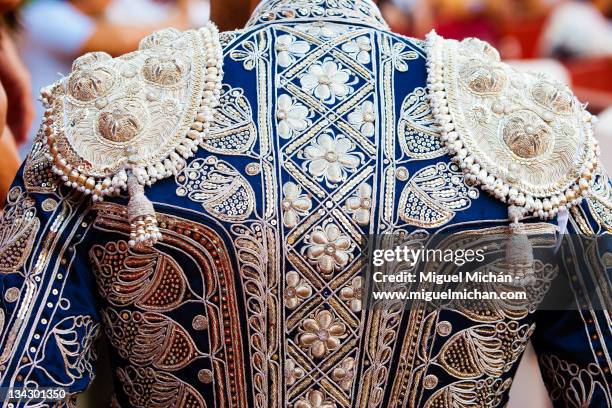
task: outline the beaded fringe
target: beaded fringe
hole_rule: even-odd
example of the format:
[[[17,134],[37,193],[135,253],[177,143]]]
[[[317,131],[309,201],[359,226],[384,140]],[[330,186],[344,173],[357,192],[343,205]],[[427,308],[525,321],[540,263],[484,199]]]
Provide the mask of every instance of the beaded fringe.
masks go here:
[[[515,206],[510,206],[508,211],[510,222],[510,236],[507,243],[506,250],[506,262],[508,267],[514,276],[514,284],[524,286],[533,284],[535,280],[533,247],[525,230],[524,225],[521,221],[525,210]]]
[[[131,231],[129,244],[134,247],[141,246],[149,247],[155,245],[158,241],[162,240],[162,235],[158,227],[156,214],[152,203],[145,195],[143,185],[138,182],[135,176],[130,173],[128,177],[128,191],[130,198],[127,209]]]

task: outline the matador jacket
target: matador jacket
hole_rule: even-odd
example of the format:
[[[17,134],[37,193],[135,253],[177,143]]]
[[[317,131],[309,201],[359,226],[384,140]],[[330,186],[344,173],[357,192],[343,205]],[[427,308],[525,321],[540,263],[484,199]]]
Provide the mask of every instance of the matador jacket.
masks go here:
[[[70,395],[56,403],[28,398],[19,402],[3,401],[2,406],[70,406],[94,377],[96,339],[103,335],[109,340],[114,386],[113,404],[123,407],[284,407],[307,408],[358,407],[504,407],[518,362],[529,340],[533,341],[552,400],[559,407],[611,407],[611,315],[585,306],[576,311],[546,312],[491,307],[487,312],[394,307],[382,310],[365,308],[362,236],[386,233],[426,236],[449,231],[556,231],[562,213],[568,232],[602,237],[612,229],[610,184],[598,161],[590,116],[567,88],[542,75],[518,73],[500,61],[496,49],[478,40],[452,41],[430,34],[425,42],[392,34],[371,0],[269,0],[262,3],[245,29],[219,34],[212,24],[195,31],[163,30],[143,40],[139,51],[114,59],[103,53],[88,54],[76,60],[71,74],[42,92],[47,111],[39,135],[11,190],[0,224],[0,387],[4,391],[62,388]],[[612,265],[607,248],[579,248],[574,256],[603,260],[604,267]],[[597,278],[610,284],[605,267]]]

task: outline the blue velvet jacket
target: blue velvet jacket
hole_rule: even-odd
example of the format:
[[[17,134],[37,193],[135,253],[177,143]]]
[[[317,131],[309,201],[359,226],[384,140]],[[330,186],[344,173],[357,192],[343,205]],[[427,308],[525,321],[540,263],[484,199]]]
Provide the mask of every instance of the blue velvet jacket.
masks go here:
[[[146,195],[153,203],[163,240],[153,246],[131,247],[127,196],[121,194],[98,202],[66,185],[52,170],[56,149],[67,151],[66,143],[50,146],[44,127],[10,192],[0,225],[0,387],[20,389],[64,388],[71,396],[61,402],[5,401],[2,406],[59,406],[74,404],[74,396],[86,389],[94,376],[96,339],[104,333],[110,343],[115,406],[133,407],[491,407],[504,406],[519,360],[530,339],[535,347],[550,395],[557,407],[612,407],[612,338],[609,313],[585,308],[581,311],[512,313],[500,306],[482,314],[470,310],[442,311],[427,308],[372,310],[363,307],[360,237],[366,234],[402,232],[408,234],[508,228],[508,200],[535,209],[535,217],[524,222],[544,230],[556,227],[555,207],[564,197],[541,201],[498,184],[487,193],[477,186],[497,181],[473,168],[467,138],[458,143],[444,115],[449,109],[436,103],[435,63],[425,42],[392,34],[370,0],[268,0],[261,5],[245,29],[221,34],[224,76],[212,127],[187,160],[174,175],[147,184]],[[72,155],[103,161],[117,153],[119,144],[141,133],[154,138],[137,148],[155,147],[154,136],[163,138],[173,119],[191,107],[189,84],[203,68],[186,55],[184,35],[171,30],[150,37],[139,52],[112,61],[98,54],[77,62],[65,88],[65,133],[80,132]],[[502,92],[525,92],[525,82],[497,60],[496,51],[473,40],[455,46],[457,55],[469,55],[458,77],[467,81],[461,92],[447,89],[451,115],[457,122],[463,109],[466,135],[480,122],[484,155],[488,138],[506,143],[517,163],[529,167],[524,176],[534,185],[553,176],[564,155],[548,156],[548,139],[568,128],[551,124],[564,114],[577,112],[572,99],[546,81],[533,84],[534,108],[516,112],[487,97]],[[569,201],[569,232],[603,236],[612,230],[610,185],[604,171],[593,169],[587,200]],[[576,256],[610,260],[606,250],[579,249]],[[581,143],[574,126],[562,136]],[[454,68],[453,53],[439,71]],[[158,163],[147,170],[149,175],[165,171]],[[538,220],[551,208],[552,222]],[[100,96],[108,91],[122,97]]]

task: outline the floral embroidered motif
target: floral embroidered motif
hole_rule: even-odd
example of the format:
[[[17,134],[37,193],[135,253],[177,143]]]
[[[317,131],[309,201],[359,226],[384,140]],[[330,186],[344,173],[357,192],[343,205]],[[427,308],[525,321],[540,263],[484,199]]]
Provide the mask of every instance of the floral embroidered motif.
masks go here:
[[[32,149],[25,163],[23,174],[25,188],[28,192],[35,193],[54,193],[60,183],[60,179],[53,173],[53,162],[48,158],[49,148],[45,142],[45,139],[41,128],[33,144]]]
[[[157,369],[165,371],[174,371],[184,368],[196,359],[199,354],[193,341],[188,332],[173,320],[159,313],[121,311],[109,308],[102,313],[106,325],[108,337],[113,346],[123,358],[138,366],[151,366]]]
[[[284,68],[291,66],[296,61],[296,57],[302,57],[310,50],[310,46],[307,42],[298,40],[292,35],[286,34],[278,37],[274,46],[277,53],[277,59],[278,65]]]
[[[285,379],[288,385],[292,385],[296,383],[300,379],[304,376],[305,373],[303,369],[297,366],[294,360],[288,359],[285,364]]]
[[[253,121],[251,105],[241,88],[232,88],[225,84],[222,88],[220,99],[220,106],[214,112],[214,120],[211,126],[209,133],[199,145],[206,150],[213,153],[230,154],[242,154],[248,151],[255,142],[257,135],[256,127]]]
[[[295,309],[301,304],[303,300],[311,296],[312,292],[311,286],[304,280],[302,280],[297,272],[293,271],[286,274],[286,287],[284,295],[286,308]]]
[[[356,363],[354,357],[349,357],[342,361],[339,367],[335,368],[332,373],[332,378],[340,385],[342,389],[347,390],[351,388],[354,379],[355,373],[355,369]]]
[[[395,69],[400,72],[406,72],[409,68],[408,61],[415,60],[418,58],[418,54],[412,50],[408,50],[406,44],[400,42],[396,42],[392,44],[391,49],[387,53],[392,62]]]
[[[63,361],[63,371],[62,375],[68,378],[72,381],[84,378],[93,379],[93,368],[96,358],[94,344],[99,334],[100,324],[95,321],[92,316],[86,315],[75,315],[66,317],[56,322],[50,330],[45,336],[43,340],[42,348],[47,349],[48,345],[53,344],[53,347],[57,347]],[[50,362],[41,362],[43,364]]]
[[[590,364],[586,367],[582,367],[575,363],[561,359],[556,355],[543,354],[539,359],[543,371],[546,375],[547,383],[551,399],[556,403],[560,403],[569,408],[579,408],[592,406],[594,395],[608,388],[601,367],[596,364]],[[608,405],[612,400],[608,399]]]
[[[424,405],[425,408],[449,407],[448,401],[471,401],[474,407],[484,407],[491,408],[498,407],[512,384],[512,379],[490,378],[476,381],[472,380],[458,381],[442,388],[437,391],[428,399]]]
[[[328,223],[325,228],[317,227],[312,233],[308,243],[306,252],[309,259],[323,275],[328,275],[334,272],[334,270],[343,268],[348,264],[352,257],[352,250],[354,245],[348,235],[342,234],[338,226],[332,223]]]
[[[370,137],[374,136],[375,131],[375,127],[376,115],[374,108],[374,104],[370,101],[366,101],[348,116],[349,123],[353,125],[366,137]]]
[[[309,146],[304,149],[304,156],[306,159],[305,166],[310,174],[318,181],[325,180],[328,186],[332,186],[337,183],[344,181],[347,176],[347,172],[356,169],[361,163],[363,156],[361,153],[352,152],[355,147],[352,141],[343,135],[335,136],[330,132],[321,135]]]
[[[322,392],[318,390],[310,390],[306,395],[306,396],[294,404],[293,408],[336,408],[336,404],[331,400],[326,398]]]
[[[302,193],[301,187],[292,182],[287,182],[283,187],[284,198],[281,203],[281,206],[283,210],[283,222],[286,227],[291,228],[295,227],[298,224],[300,217],[306,216],[312,207],[312,201],[308,195]]]
[[[433,359],[452,375],[458,378],[472,378],[484,375],[495,377],[500,377],[510,369],[526,347],[533,330],[529,325],[521,325],[516,321],[502,322],[496,324],[476,326],[457,333],[449,338],[442,348],[438,356]]]
[[[303,348],[308,349],[309,353],[315,358],[319,359],[324,357],[328,353],[337,349],[341,345],[340,340],[346,336],[346,326],[336,318],[327,310],[321,310],[315,314],[314,318],[309,318],[304,321],[301,329],[302,333],[299,339],[300,344]]]
[[[158,402],[163,401],[162,405],[168,406],[183,407],[204,408],[207,406],[203,398],[194,387],[182,381],[170,374],[157,371],[149,367],[144,368],[129,366],[125,368],[117,368],[116,373],[118,378],[121,382],[131,404],[138,408],[147,408],[157,406],[161,406]]]
[[[353,312],[357,313],[361,312],[362,308],[363,290],[363,278],[359,276],[352,279],[351,284],[341,289],[340,294],[341,299],[348,302],[350,307]]]
[[[308,108],[302,104],[296,101],[287,94],[282,94],[277,101],[277,109],[276,116],[278,123],[277,131],[280,138],[288,139],[292,137],[296,131],[299,132],[304,130],[310,125],[310,120],[308,120],[309,112]]]
[[[426,159],[438,157],[445,155],[447,151],[440,138],[428,99],[427,91],[423,88],[419,87],[406,96],[402,104],[399,123],[398,124],[398,138],[403,151],[407,156],[421,159]]]
[[[266,50],[266,44],[261,42],[257,42],[250,40],[242,42],[241,49],[233,49],[230,54],[231,58],[237,61],[242,61],[245,69],[249,71],[253,70],[255,67],[257,62],[262,59]]]
[[[232,407],[244,407],[246,389],[242,357],[243,345],[240,335],[234,278],[237,274],[230,259],[230,253],[216,231],[197,222],[159,213],[160,225],[164,230],[165,245],[142,249],[130,248],[125,241],[109,242],[105,246],[97,245],[91,249],[91,257],[102,300],[105,304],[103,315],[111,342],[119,356],[128,361],[131,366],[124,369],[128,375],[122,380],[125,389],[120,392],[133,405],[151,406],[151,402],[160,402],[159,398],[177,399],[179,406],[201,406],[183,399],[190,391],[181,386],[199,380],[204,384],[197,387],[224,395],[233,395]],[[125,207],[115,204],[102,202],[95,205],[97,217],[94,226],[101,231],[112,231],[115,236],[130,230],[125,218]],[[138,387],[148,385],[154,395],[145,392],[133,394],[131,386]],[[193,280],[193,271],[198,271],[199,286]],[[222,364],[213,364],[210,370],[207,366],[209,361],[218,361]],[[198,376],[185,375],[185,372],[194,370]],[[202,313],[194,316],[192,310]],[[215,345],[215,339],[224,339]],[[182,271],[189,270],[189,277]]]
[[[471,204],[471,200],[479,197],[479,191],[473,187],[468,187],[457,165],[440,162],[436,165],[423,168],[418,173],[414,175],[401,193],[398,209],[400,218],[409,224],[427,228],[431,228],[444,225],[454,218],[456,211],[468,208]]]
[[[365,307],[362,297],[369,283],[360,275],[365,259],[358,242],[365,233],[396,235],[417,245],[431,237],[437,228],[482,230],[480,222],[503,207],[482,199],[457,162],[431,160],[448,153],[432,115],[447,112],[430,105],[424,76],[426,52],[421,43],[373,27],[383,27],[371,0],[266,0],[252,21],[259,26],[224,35],[226,84],[220,88],[219,109],[202,111],[200,119],[212,120],[209,133],[195,144],[203,149],[186,162],[172,174],[176,183],[161,183],[150,189],[164,241],[149,250],[129,249],[125,238],[130,232],[122,196],[92,205],[77,193],[57,188],[58,177],[49,177],[44,148],[36,150],[24,172],[25,207],[35,209],[42,224],[31,246],[35,249],[14,275],[0,275],[6,307],[1,310],[0,385],[21,383],[19,373],[32,372],[23,383],[41,379],[47,382],[74,382],[74,387],[85,388],[92,374],[89,357],[84,359],[94,327],[52,317],[86,310],[101,316],[117,358],[117,401],[130,406],[220,406],[232,408],[427,406],[436,408],[463,404],[493,408],[506,400],[513,371],[534,325],[527,313],[516,313],[514,304],[496,303],[488,313],[405,310],[400,301],[380,312]],[[125,82],[128,96],[147,99],[161,118],[174,118],[181,108],[179,99],[165,98],[163,90],[182,84],[195,72],[176,54],[159,56],[109,78],[104,71],[75,75],[67,92],[75,104],[93,103],[105,113],[94,122],[109,141],[145,136],[152,123],[136,105],[125,112],[128,103],[106,98]],[[578,378],[544,371],[577,406],[611,401],[604,378],[594,372],[588,360]],[[610,206],[605,176],[594,171],[595,185],[587,205],[574,209],[570,227],[603,233]],[[514,90],[530,99],[531,110],[572,119],[572,100],[564,90],[543,82],[529,90]],[[472,96],[496,91],[502,83],[496,72],[474,66],[454,89]],[[505,149],[538,154],[542,151],[525,121],[504,121]],[[103,308],[77,302],[87,291],[74,295],[88,253]],[[494,123],[496,113],[480,102],[465,112],[466,120],[485,127]],[[475,41],[468,41],[458,50],[468,55],[475,48],[494,60],[496,52]],[[601,342],[585,338],[583,356],[602,356]],[[147,47],[162,44],[177,35],[172,29],[144,40]],[[325,75],[327,66],[338,81],[327,84],[310,72],[312,65]],[[77,65],[104,63],[104,54],[78,61]],[[19,264],[20,253],[11,251],[7,264]],[[313,89],[305,90],[301,80],[310,74]],[[153,166],[146,174],[165,174],[165,167]],[[193,132],[201,132],[200,122],[188,124]],[[20,332],[33,340],[23,347]],[[128,68],[134,58],[129,54],[122,60]],[[591,333],[608,333],[602,325]],[[14,318],[13,307],[26,319]],[[558,134],[572,130],[559,125]],[[22,307],[30,298],[35,307]]]
[[[20,187],[14,187],[9,191],[6,207],[0,216],[0,273],[16,273],[22,268],[33,248],[33,243],[40,226],[40,222],[37,216],[34,200],[26,193],[22,191]]]
[[[320,99],[327,104],[334,104],[337,99],[343,100],[353,89],[350,85],[349,81],[351,76],[349,71],[342,68],[340,64],[334,61],[328,60],[313,64],[309,67],[307,73],[301,76],[300,81],[301,86],[304,91],[311,94]]]
[[[353,220],[362,226],[368,225],[370,221],[370,214],[372,207],[372,187],[369,185],[364,183],[359,188],[355,195],[351,197],[347,200],[347,207],[353,214]]]
[[[162,253],[155,250],[146,250],[138,251],[132,250],[125,241],[110,242],[104,246],[94,246],[89,254],[93,264],[99,292],[113,305],[121,307],[134,304],[146,310],[161,311],[169,311],[174,309],[188,298],[188,281],[181,266],[173,259]]]
[[[343,44],[342,50],[346,52],[353,58],[362,64],[369,64],[371,60],[371,56],[372,46],[369,37],[365,36],[361,36],[347,43]]]

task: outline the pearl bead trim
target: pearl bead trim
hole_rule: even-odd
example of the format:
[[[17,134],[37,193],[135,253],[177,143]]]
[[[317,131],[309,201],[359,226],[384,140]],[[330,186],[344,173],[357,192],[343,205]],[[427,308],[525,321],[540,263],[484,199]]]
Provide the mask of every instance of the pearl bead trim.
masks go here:
[[[599,146],[593,135],[592,124],[595,119],[589,112],[583,110],[589,154],[579,176],[569,188],[555,192],[545,197],[535,197],[491,174],[468,149],[455,125],[449,108],[446,85],[444,80],[445,70],[443,56],[445,40],[433,31],[427,35],[427,47],[428,95],[434,118],[439,128],[441,139],[448,149],[453,161],[463,169],[467,181],[478,186],[501,201],[515,207],[520,208],[523,215],[534,215],[544,219],[554,218],[561,209],[578,206],[587,195],[593,182],[593,175],[598,164]]]
[[[53,164],[53,171],[70,187],[92,196],[93,201],[102,201],[105,196],[112,196],[128,189],[128,180],[133,180],[142,186],[150,186],[157,181],[177,174],[186,164],[186,160],[194,156],[199,146],[205,139],[214,120],[214,109],[219,103],[222,86],[223,70],[223,53],[219,38],[219,32],[214,23],[210,22],[198,31],[200,36],[204,54],[203,88],[195,118],[186,134],[166,157],[154,163],[141,164],[138,157],[133,156],[134,150],[127,149],[124,168],[103,178],[92,176],[70,163],[70,159],[62,156],[57,145],[60,133],[63,132],[61,121],[54,118],[62,117],[56,104],[56,94],[61,96],[63,92],[61,82],[41,91],[42,100],[46,108],[42,129],[46,138],[46,143],[49,149],[48,158]],[[144,210],[134,216],[133,223],[132,245],[143,244],[151,246],[161,239],[152,206],[143,205]]]

